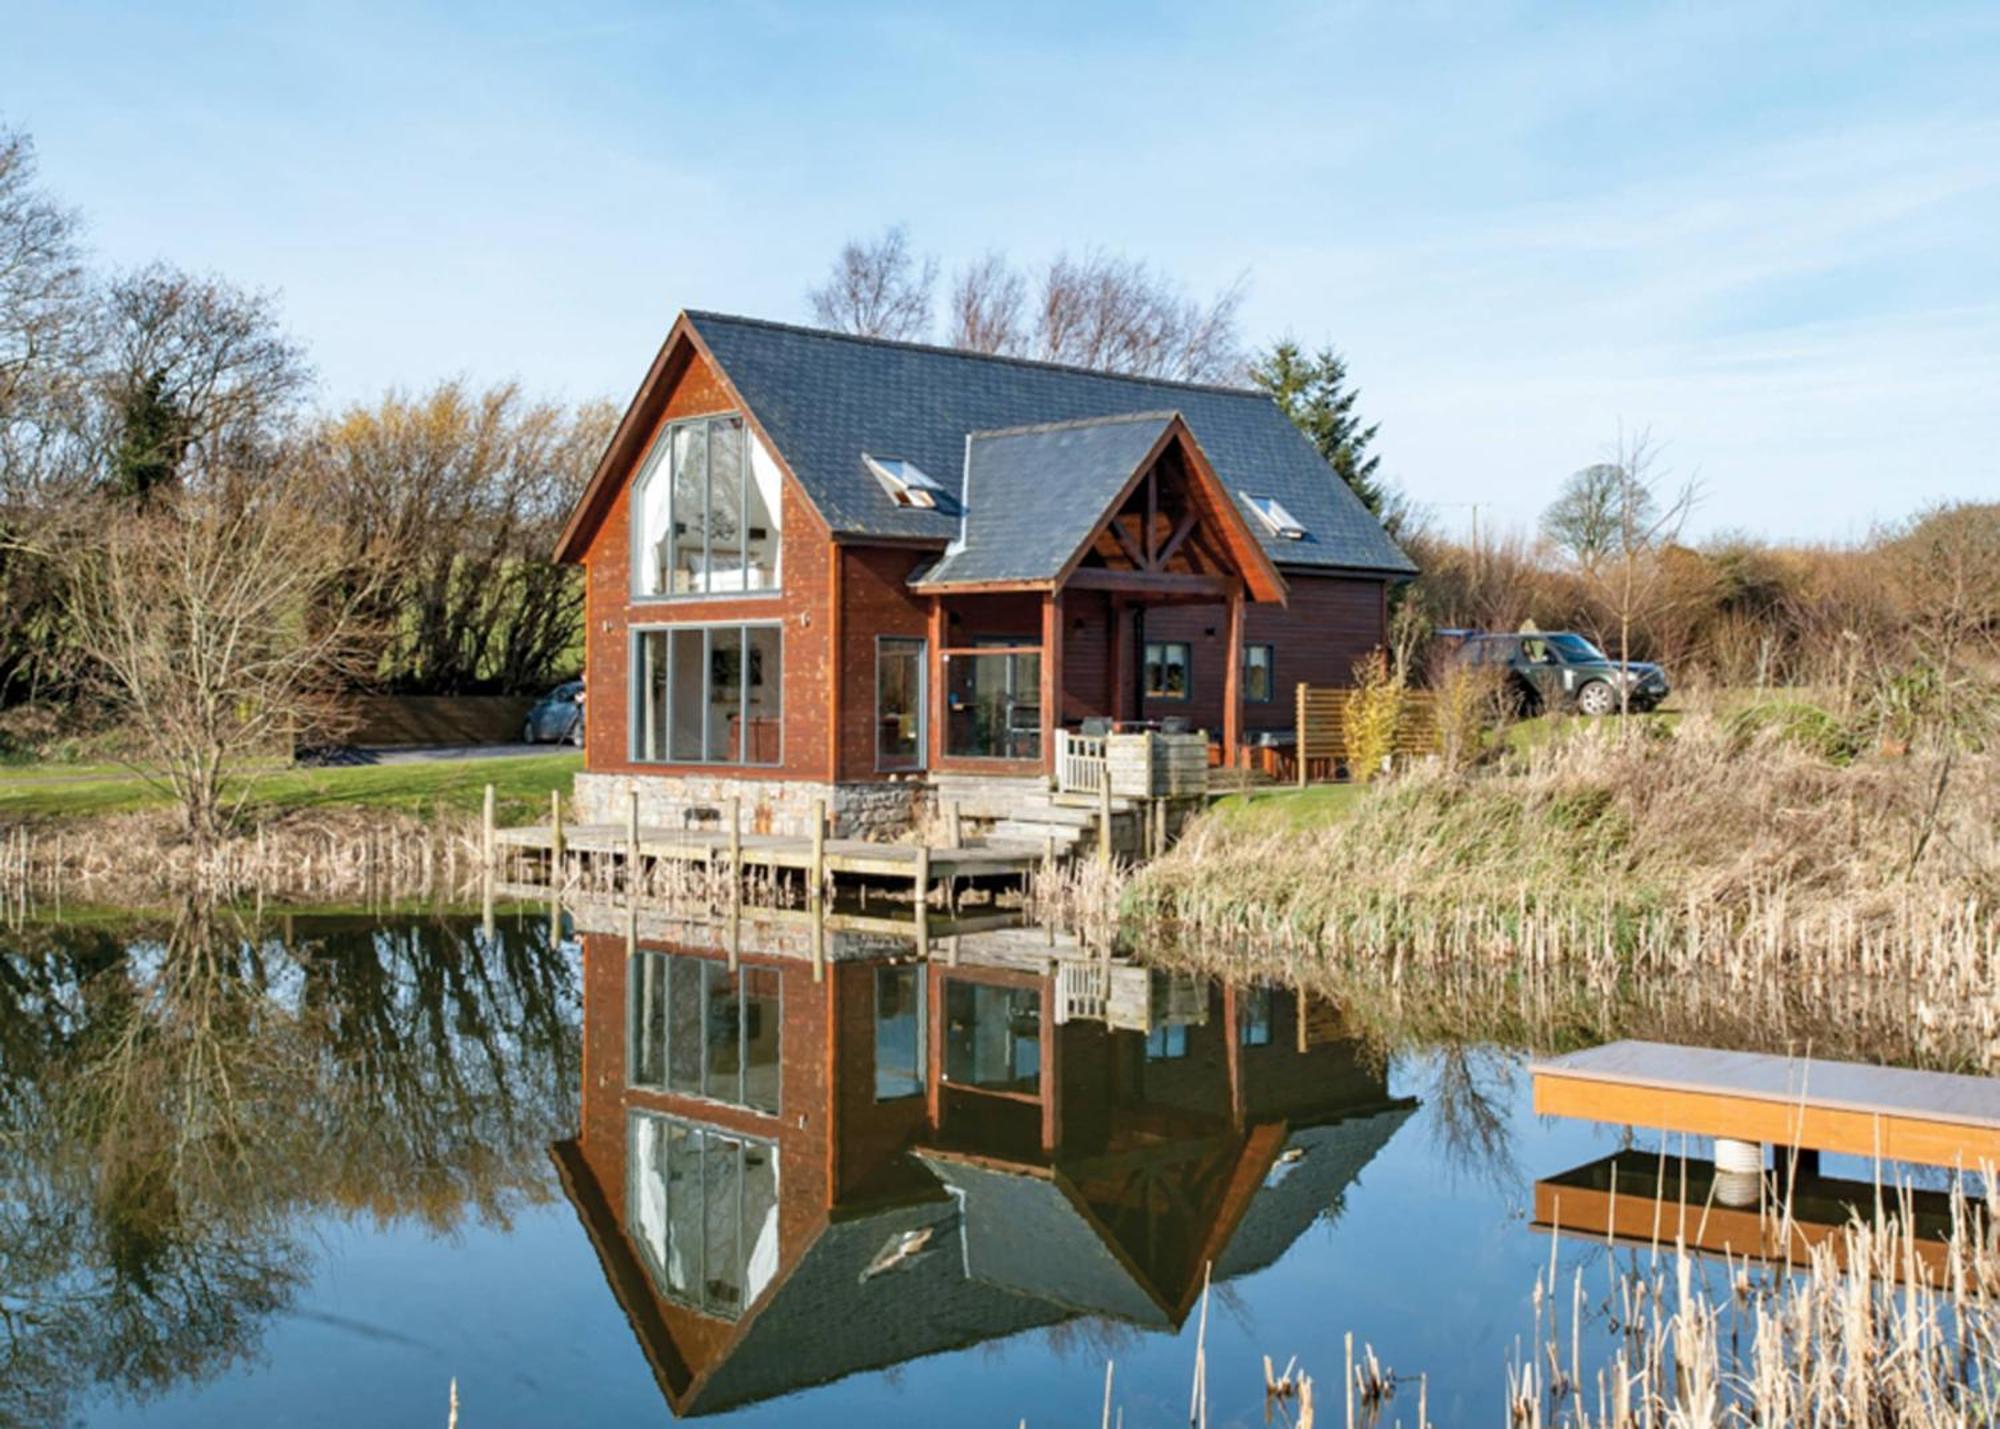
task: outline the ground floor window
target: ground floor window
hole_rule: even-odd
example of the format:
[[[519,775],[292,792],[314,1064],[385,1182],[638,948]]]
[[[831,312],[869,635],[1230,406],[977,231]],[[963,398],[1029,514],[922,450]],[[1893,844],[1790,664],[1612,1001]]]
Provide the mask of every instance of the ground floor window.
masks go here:
[[[1037,647],[987,650],[964,650],[946,653],[947,715],[945,753],[951,756],[1035,761],[1041,758],[1041,653]]]
[[[877,768],[885,770],[922,768],[925,762],[924,735],[924,707],[926,642],[916,639],[885,637],[878,639],[876,680]]]
[[[926,1063],[925,970],[921,963],[877,968],[875,987],[875,1094],[878,1101],[914,1096],[924,1092]]]
[[[754,1302],[775,1276],[778,1260],[777,1149],[774,1145],[652,1113],[634,1111],[628,1121],[628,1226],[654,1279],[666,1295],[708,1313],[733,1319]]]
[[[1040,992],[965,981],[951,981],[946,984],[945,1009],[946,1027],[944,1079],[954,1084],[1031,1096],[1039,1094],[1040,1052]]]
[[[631,1018],[627,1065],[629,1084],[638,1088],[707,1099],[772,1114],[779,1112],[781,1006],[779,974],[775,969],[745,966],[732,973],[724,963],[691,955],[640,952],[628,964]]]
[[[1271,703],[1275,698],[1275,671],[1274,646],[1269,644],[1253,644],[1245,647],[1242,673],[1243,699],[1246,703]]]
[[[1147,1036],[1146,1051],[1146,1060],[1169,1060],[1185,1058],[1187,1054],[1187,1026],[1181,1023],[1163,1023],[1153,1027]]]
[[[640,762],[772,765],[781,761],[782,632],[777,625],[683,626],[639,632],[636,637],[633,701],[633,756]]]
[[[1144,676],[1144,696],[1149,699],[1184,700],[1189,698],[1191,689],[1191,646],[1185,642],[1148,642],[1145,647]]]

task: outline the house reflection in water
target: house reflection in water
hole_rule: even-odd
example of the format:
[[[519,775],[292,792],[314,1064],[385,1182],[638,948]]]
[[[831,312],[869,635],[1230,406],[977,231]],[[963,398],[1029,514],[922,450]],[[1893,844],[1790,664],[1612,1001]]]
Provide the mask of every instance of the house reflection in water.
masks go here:
[[[1270,988],[1220,986],[1119,966],[1109,999],[1089,1000],[1031,930],[960,937],[954,963],[917,961],[907,942],[833,934],[824,981],[813,981],[806,930],[743,929],[739,969],[731,972],[718,930],[686,927],[655,936],[585,931],[584,1070],[580,1135],[552,1148],[566,1189],[675,1414],[713,1413],[863,1371],[1085,1315],[1178,1328],[1199,1298],[1205,1264],[1219,1281],[1269,1265],[1320,1215],[1337,1210],[1344,1189],[1410,1114],[1325,1009]]]

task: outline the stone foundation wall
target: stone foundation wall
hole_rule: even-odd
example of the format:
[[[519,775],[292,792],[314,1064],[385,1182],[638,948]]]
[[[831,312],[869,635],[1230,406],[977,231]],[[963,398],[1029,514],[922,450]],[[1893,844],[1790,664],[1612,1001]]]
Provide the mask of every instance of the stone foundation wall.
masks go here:
[[[741,799],[744,832],[810,836],[815,800],[825,800],[832,837],[892,840],[907,832],[928,800],[928,786],[918,780],[836,784],[809,780],[749,779],[724,775],[578,773],[574,780],[572,814],[579,823],[624,823],[629,789],[637,789],[641,825],[668,828],[682,828],[689,808],[711,808],[725,812],[730,797]]]

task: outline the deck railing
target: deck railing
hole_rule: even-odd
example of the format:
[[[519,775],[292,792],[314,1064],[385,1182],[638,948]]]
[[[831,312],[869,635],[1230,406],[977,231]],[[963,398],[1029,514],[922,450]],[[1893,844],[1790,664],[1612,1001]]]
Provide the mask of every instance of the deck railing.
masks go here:
[[[1065,793],[1096,794],[1103,788],[1107,773],[1106,739],[1103,735],[1089,736],[1056,730],[1056,777],[1058,790]]]
[[[1110,965],[1093,960],[1064,960],[1057,965],[1055,1021],[1059,1025],[1075,1020],[1105,1021],[1110,997]]]

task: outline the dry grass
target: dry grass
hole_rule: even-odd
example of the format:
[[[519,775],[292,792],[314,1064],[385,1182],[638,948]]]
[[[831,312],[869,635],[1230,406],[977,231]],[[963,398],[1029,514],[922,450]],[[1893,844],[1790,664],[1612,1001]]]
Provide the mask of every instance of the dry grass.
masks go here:
[[[1124,905],[1151,942],[1175,944],[1174,958],[1222,972],[1288,976],[1352,1002],[1413,992],[1465,1011],[1535,1002],[1606,1015],[1632,1004],[1757,1008],[1765,1039],[1794,1026],[1806,1037],[1840,1017],[1885,1037],[1871,1058],[1917,1042],[1923,1061],[2000,1066],[2000,755],[1957,753],[1942,798],[1934,798],[1943,756],[1867,757],[1842,767],[1785,734],[1693,712],[1676,729],[1631,739],[1567,737],[1522,751],[1497,769],[1466,778],[1436,767],[1413,771],[1358,802],[1346,817],[1315,831],[1256,834],[1206,823],[1134,881]],[[1528,1019],[1529,1044],[1544,1045],[1565,1014],[1543,1005]]]
[[[1933,1275],[1920,1256],[1909,1208],[1890,1194],[1886,1207],[1812,1249],[1802,1269],[1759,1261],[1706,1261],[1681,1249],[1606,1258],[1607,1281],[1601,1292],[1588,1293],[1582,1268],[1565,1284],[1554,1266],[1536,1283],[1533,1350],[1508,1370],[1509,1422],[1617,1429],[1677,1425],[1899,1425],[1914,1429],[1991,1424],[2000,1413],[2000,1257],[1992,1236],[2000,1201],[1990,1179],[1983,1204],[1953,1192],[1953,1232],[1943,1272]],[[1594,1344],[1612,1346],[1603,1364],[1586,1363],[1584,1331]]]

